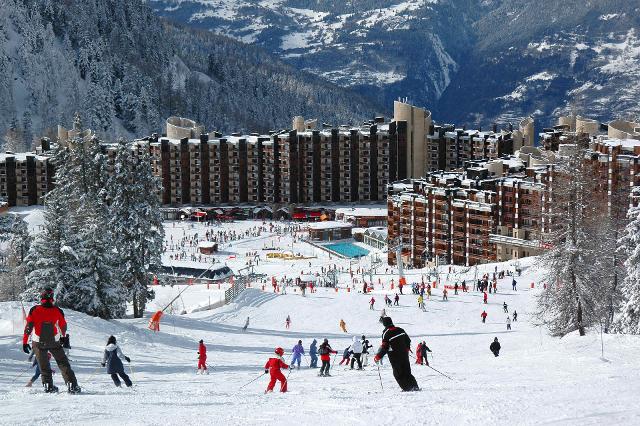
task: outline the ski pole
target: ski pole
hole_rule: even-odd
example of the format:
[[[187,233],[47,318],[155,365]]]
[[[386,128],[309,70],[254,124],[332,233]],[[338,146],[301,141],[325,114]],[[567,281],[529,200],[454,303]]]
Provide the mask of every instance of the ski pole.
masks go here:
[[[21,372],[12,379],[11,383],[14,383],[16,381],[28,371],[31,367],[27,367],[26,369]]]
[[[445,377],[448,378],[448,379],[454,381],[452,380],[455,380],[450,377],[446,375],[438,370],[434,368],[429,365],[426,366],[428,367]]]
[[[384,390],[383,383],[381,378],[380,367],[379,363],[376,363],[379,377],[381,388],[383,392]]]
[[[261,378],[263,376],[267,374],[268,373],[262,373],[261,375],[253,379],[249,382],[244,385],[237,390],[239,390],[243,389],[245,387]]]

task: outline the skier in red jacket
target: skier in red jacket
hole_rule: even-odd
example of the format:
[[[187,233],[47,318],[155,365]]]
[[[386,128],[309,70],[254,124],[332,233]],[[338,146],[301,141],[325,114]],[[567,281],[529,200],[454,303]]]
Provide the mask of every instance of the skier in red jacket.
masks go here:
[[[488,298],[488,296],[486,292],[484,292],[483,297],[484,304],[487,304]]]
[[[270,373],[270,381],[266,390],[265,393],[272,392],[275,386],[276,381],[281,381],[281,392],[287,392],[287,380],[281,371],[282,368],[289,369],[289,366],[285,363],[283,358],[284,350],[279,347],[274,350],[277,357],[269,358],[264,368],[266,373]]]
[[[198,356],[199,354],[198,361],[198,372],[202,374],[209,374],[207,368],[206,360],[207,358],[206,351],[206,347],[203,342],[203,340],[200,340],[199,343]]]

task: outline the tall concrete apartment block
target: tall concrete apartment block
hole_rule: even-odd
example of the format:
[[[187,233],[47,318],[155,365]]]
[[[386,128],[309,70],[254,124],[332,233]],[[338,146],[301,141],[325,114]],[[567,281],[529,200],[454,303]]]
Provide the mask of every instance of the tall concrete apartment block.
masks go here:
[[[390,188],[388,202],[388,233],[390,245],[400,246],[403,263],[408,266],[419,268],[434,262],[467,266],[534,255],[541,251],[540,243],[537,238],[542,230],[542,217],[545,207],[545,184],[550,166],[527,167],[525,163],[516,158],[468,164],[464,172],[432,172],[422,179],[412,179],[395,183]],[[396,264],[395,253],[389,252],[388,264]]]
[[[0,197],[5,198],[9,206],[19,206],[40,205],[44,203],[44,196],[53,186],[53,167],[48,157],[29,153],[8,153],[0,155]]]
[[[293,124],[299,129],[264,135],[255,134],[223,136],[216,133],[196,135],[190,131],[172,132],[185,137],[179,139],[153,136],[135,143],[147,145],[151,155],[153,173],[161,179],[163,190],[159,196],[165,205],[239,204],[243,203],[292,204],[352,202],[372,202],[386,199],[386,191],[388,183],[407,177],[407,123],[403,121],[386,123],[380,118],[359,127],[343,127],[331,129],[315,129],[315,123],[296,117]],[[196,125],[183,119],[172,120],[173,124]]]
[[[403,121],[407,123],[407,149],[406,176],[410,178],[418,178],[423,177],[427,170],[427,158],[428,154],[427,140],[427,136],[430,132],[432,124],[432,117],[430,111],[412,105],[405,100],[403,101],[398,100],[394,102],[394,121],[398,122]]]

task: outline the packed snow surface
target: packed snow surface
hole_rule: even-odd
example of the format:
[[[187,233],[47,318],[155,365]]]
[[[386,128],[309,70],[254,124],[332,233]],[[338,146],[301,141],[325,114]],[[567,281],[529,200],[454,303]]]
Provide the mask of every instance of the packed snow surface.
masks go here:
[[[384,389],[381,387],[377,368],[371,364],[364,371],[348,370],[336,364],[332,367],[333,378],[318,378],[317,371],[306,367],[308,357],[303,358],[303,368],[289,373],[289,392],[264,395],[268,377],[263,377],[241,389],[243,385],[263,374],[263,366],[277,345],[285,349],[287,362],[291,356],[291,348],[301,339],[307,351],[312,339],[328,338],[333,348],[341,353],[349,345],[352,336],[365,335],[377,349],[382,328],[378,321],[385,293],[395,294],[389,287],[398,278],[384,266],[373,276],[375,309],[369,310],[370,295],[359,294],[361,282],[347,292],[352,283],[348,260],[329,259],[326,253],[292,242],[293,250],[317,255],[309,268],[309,260],[261,262],[255,269],[278,278],[320,272],[320,268],[336,264],[346,272],[340,275],[340,289],[321,288],[305,297],[288,287],[286,294],[274,294],[268,285],[263,292],[261,284],[247,290],[234,303],[212,310],[179,315],[179,310],[201,305],[208,293],[215,294],[220,290],[196,285],[184,292],[185,297],[175,314],[164,314],[160,333],[153,333],[146,328],[151,311],[143,319],[105,321],[66,310],[71,339],[71,361],[84,392],[79,395],[46,395],[37,383],[33,388],[24,387],[33,370],[21,351],[22,312],[19,302],[0,303],[0,424],[640,424],[640,408],[636,396],[640,392],[640,373],[637,367],[640,340],[634,336],[604,335],[604,356],[602,356],[599,330],[589,330],[587,337],[570,335],[562,339],[551,337],[534,323],[535,295],[542,290],[542,272],[536,267],[535,259],[521,261],[517,292],[511,289],[511,276],[498,281],[498,295],[489,294],[486,306],[479,292],[455,295],[449,290],[449,301],[442,301],[442,286],[494,271],[494,264],[475,268],[455,268],[449,273],[448,267],[440,268],[441,285],[433,290],[431,300],[426,300],[426,313],[418,309],[416,298],[407,287],[400,298],[400,306],[386,308],[386,313],[411,336],[413,349],[423,339],[433,352],[431,366],[452,378],[448,379],[426,366],[413,365],[413,373],[422,389],[419,393],[402,393],[394,380],[387,360],[380,369]],[[106,340],[111,333],[133,362],[125,365],[134,382],[133,389],[115,388],[100,363]],[[281,248],[292,241],[284,241],[285,237],[248,238],[225,249],[237,251],[238,257],[228,260],[235,271],[241,263],[241,250],[258,250],[270,244],[269,238],[282,238]],[[203,339],[207,346],[210,375],[196,375],[198,340]],[[507,332],[502,302],[508,303],[509,316],[517,309],[518,319]],[[426,271],[407,270],[407,282],[429,281]],[[503,346],[496,359],[487,348],[497,336]],[[179,288],[158,288],[158,295],[166,300]],[[497,264],[498,270],[514,270],[514,264]],[[340,318],[345,320],[349,335],[339,329]],[[480,314],[486,309],[488,316],[487,324],[482,324]],[[353,263],[354,277],[361,281],[357,264]],[[285,329],[285,318],[291,315],[291,329]],[[241,331],[247,317],[251,318],[247,332]],[[53,375],[57,385],[63,385],[60,374]],[[255,223],[235,224],[236,228],[255,226]]]

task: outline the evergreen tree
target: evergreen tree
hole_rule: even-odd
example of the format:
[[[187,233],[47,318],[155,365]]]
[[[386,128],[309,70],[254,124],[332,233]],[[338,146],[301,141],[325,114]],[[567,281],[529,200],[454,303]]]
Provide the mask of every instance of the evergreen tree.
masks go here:
[[[152,173],[148,152],[134,153],[126,141],[120,139],[114,164],[114,171],[108,186],[110,192],[111,212],[110,230],[117,252],[121,280],[128,291],[129,298],[132,302],[135,317],[142,317],[147,301],[153,297],[153,293],[148,288],[154,267],[160,264],[160,258],[164,236],[158,198],[159,183]]]
[[[640,334],[640,207],[636,206],[629,209],[628,216],[630,221],[626,227],[620,240],[620,250],[625,258],[624,264],[627,274],[623,282],[623,293],[625,297],[615,329],[621,333]],[[636,202],[640,199],[640,190],[636,190],[634,194]]]
[[[17,296],[24,290],[26,284],[25,277],[26,273],[24,261],[31,243],[31,238],[25,221],[17,215],[5,215],[0,217],[0,241],[6,244],[6,251],[3,253],[4,257],[4,263],[2,277],[0,280],[0,300],[16,300]]]

